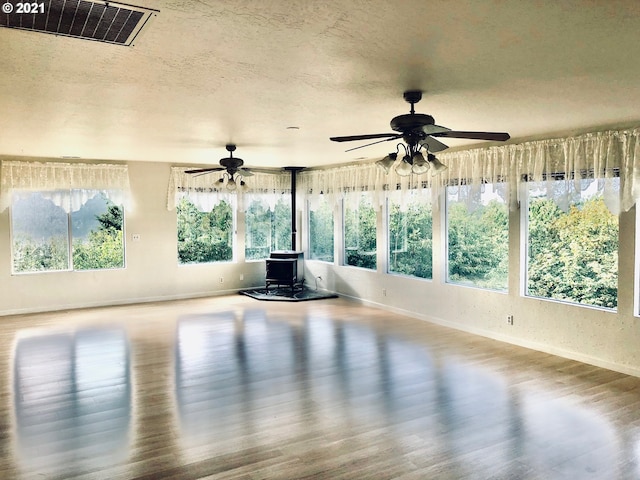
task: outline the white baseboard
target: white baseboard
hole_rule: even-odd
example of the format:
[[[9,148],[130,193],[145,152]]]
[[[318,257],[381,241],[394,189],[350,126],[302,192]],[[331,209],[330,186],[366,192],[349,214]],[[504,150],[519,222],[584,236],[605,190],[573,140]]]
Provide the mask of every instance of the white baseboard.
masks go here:
[[[164,301],[193,299],[198,298],[219,296],[236,294],[241,290],[260,287],[244,287],[236,289],[195,292],[184,294],[167,295],[144,297],[139,297],[127,299],[116,299],[106,302],[102,301],[98,302],[87,302],[38,307],[34,308],[30,307],[0,311],[0,317],[4,316],[32,314],[89,308],[107,307],[148,303]]]
[[[357,302],[363,305],[381,309],[438,325],[514,345],[546,353],[568,359],[633,376],[640,377],[640,369],[638,368],[619,364],[579,352],[567,350],[542,343],[531,341],[494,332],[488,330],[461,325],[447,320],[371,301],[347,295],[340,294],[340,296]]]

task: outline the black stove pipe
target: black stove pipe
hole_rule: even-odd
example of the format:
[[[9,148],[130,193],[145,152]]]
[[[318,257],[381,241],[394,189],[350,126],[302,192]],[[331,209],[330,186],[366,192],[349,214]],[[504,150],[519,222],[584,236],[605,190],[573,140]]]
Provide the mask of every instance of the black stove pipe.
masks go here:
[[[291,175],[291,230],[291,250],[294,251],[296,250],[297,239],[296,204],[296,197],[297,179],[296,177],[298,172],[304,169],[304,167],[285,167],[285,170],[289,171]]]

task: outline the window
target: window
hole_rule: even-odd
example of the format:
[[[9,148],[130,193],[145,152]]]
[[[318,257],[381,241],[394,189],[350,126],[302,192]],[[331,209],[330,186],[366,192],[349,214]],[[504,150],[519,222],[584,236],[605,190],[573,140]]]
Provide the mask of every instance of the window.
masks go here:
[[[115,204],[101,191],[80,191],[70,191],[40,192],[14,192],[12,198],[11,216],[13,257],[13,273],[19,273],[71,270],[111,269],[124,267],[123,218],[123,207]],[[74,211],[68,212],[70,203],[75,203],[79,197],[86,200]]]
[[[330,262],[334,262],[334,221],[332,205],[321,195],[319,199],[309,202],[309,253],[310,259]]]
[[[224,196],[215,195],[216,200],[208,212],[199,210],[188,197],[182,197],[176,206],[177,214],[178,258],[179,263],[186,264],[233,261],[234,208],[235,198],[230,195]]]
[[[258,260],[268,258],[271,252],[275,250],[291,250],[291,209],[290,196],[286,195],[264,194],[251,194],[245,196],[247,203],[245,214],[246,229],[245,234],[245,254],[246,260]]]
[[[531,182],[527,184],[528,201],[527,216],[526,295],[600,307],[615,309],[617,305],[618,253],[618,218],[608,211],[603,194],[605,181],[615,181],[619,187],[618,179],[604,180],[583,179],[578,181],[552,180],[541,182]]]
[[[365,192],[363,193],[352,193],[345,196],[344,205],[344,265],[355,266],[375,270],[377,266],[376,251],[376,212],[373,206],[371,195]]]
[[[432,279],[432,219],[431,196],[430,190],[420,189],[404,193],[398,192],[391,193],[387,201],[388,219],[388,272],[401,274],[424,278]]]
[[[503,291],[508,289],[508,211],[506,200],[507,183],[477,185],[463,185],[447,187],[447,278],[448,282]]]

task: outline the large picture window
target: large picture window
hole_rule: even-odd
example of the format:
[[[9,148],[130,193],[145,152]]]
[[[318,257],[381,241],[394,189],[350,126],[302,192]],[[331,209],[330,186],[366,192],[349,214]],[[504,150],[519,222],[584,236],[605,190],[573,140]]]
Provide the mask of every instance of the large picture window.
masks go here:
[[[344,261],[345,265],[355,266],[375,270],[377,266],[376,251],[376,213],[370,193],[364,192],[362,193],[351,193],[345,196],[343,213],[344,217]]]
[[[291,203],[289,195],[264,194],[251,194],[245,196],[246,205],[245,216],[245,260],[259,260],[268,258],[271,252],[277,250],[291,250]]]
[[[177,214],[178,258],[179,263],[186,264],[233,261],[234,210],[235,196],[230,195],[224,196],[216,195],[216,200],[208,211],[202,211],[190,201],[187,196],[181,198],[176,206]]]
[[[463,185],[447,187],[447,258],[448,282],[502,291],[506,291],[508,287],[508,209],[506,201],[507,183],[478,185]]]
[[[334,262],[334,217],[332,205],[322,196],[309,202],[309,227],[308,231],[309,235],[309,259],[330,262]]]
[[[526,295],[613,309],[617,307],[618,253],[618,218],[607,210],[603,193],[605,180],[618,183],[618,179],[597,180],[585,179],[577,181],[553,180],[541,182],[528,182],[527,187],[528,198],[527,221]]]
[[[123,219],[123,207],[115,204],[102,192],[85,190],[80,192],[59,191],[55,192],[14,192],[12,198],[11,215],[13,267],[13,272],[18,273],[74,270],[111,269],[124,267]],[[76,210],[71,210],[71,197],[85,199]]]
[[[420,189],[407,192],[394,192],[389,195],[387,203],[388,217],[388,272],[401,274],[430,279],[432,278],[432,221],[431,192],[427,189]]]

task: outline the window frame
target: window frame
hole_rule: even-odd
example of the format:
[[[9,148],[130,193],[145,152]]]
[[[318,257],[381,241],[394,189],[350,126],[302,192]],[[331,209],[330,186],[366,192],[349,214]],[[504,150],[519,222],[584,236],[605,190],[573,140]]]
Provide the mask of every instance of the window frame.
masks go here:
[[[342,250],[341,254],[342,260],[341,265],[346,267],[355,268],[359,268],[368,271],[377,272],[379,265],[378,258],[378,235],[379,231],[378,224],[378,209],[376,209],[374,199],[370,197],[374,193],[370,191],[353,191],[345,193],[345,195],[342,199],[342,235],[341,242]],[[346,240],[347,226],[347,200],[346,195],[358,195],[358,228],[357,243],[355,250],[359,251],[360,245],[360,214],[359,216],[361,199],[366,195],[370,196],[369,201],[374,212],[375,218],[375,233],[374,237],[376,244],[373,256],[374,264],[373,268],[358,265],[354,265],[347,263],[348,259],[347,250],[348,249]]]
[[[385,197],[385,213],[383,221],[384,233],[386,237],[385,254],[385,274],[399,276],[414,279],[421,281],[433,281],[434,259],[434,238],[435,238],[433,226],[434,211],[433,206],[433,192],[431,188],[419,190],[428,190],[427,192],[421,191],[419,195],[429,195],[429,204],[431,208],[431,216],[432,220],[431,233],[431,277],[422,277],[417,275],[395,271],[391,270],[392,266],[391,253],[406,253],[409,249],[408,228],[406,214],[403,214],[402,230],[405,232],[402,239],[403,245],[403,250],[391,250],[391,209],[393,200],[391,191],[389,191]],[[406,194],[411,196],[411,191]]]
[[[230,196],[229,202],[232,215],[232,223],[230,231],[231,239],[231,259],[225,260],[217,260],[202,262],[180,262],[178,247],[178,226],[177,222],[179,203],[179,199],[176,203],[176,258],[178,267],[183,267],[226,264],[237,263],[237,240],[237,210],[238,201],[235,196]],[[212,209],[219,205],[221,201],[227,201],[223,198],[216,203]],[[208,214],[212,212],[199,211]],[[188,195],[184,196],[189,199]],[[194,206],[196,205],[192,202],[191,202]]]
[[[251,231],[247,212],[251,205],[253,200],[251,200],[245,205],[244,210],[244,221],[245,225],[244,242],[244,254],[245,262],[256,262],[263,261],[268,257],[252,258],[247,255],[247,248],[268,248],[270,252],[272,249],[271,240],[271,236],[272,222],[270,218],[269,234],[264,238],[268,239],[267,245],[263,247],[249,247],[248,239]],[[269,208],[270,215],[273,215]]]
[[[110,271],[125,270],[127,266],[126,218],[125,204],[116,205],[122,210],[122,265],[117,267],[89,268],[83,269],[75,268],[73,258],[74,251],[73,240],[73,227],[72,216],[74,211],[65,212],[63,208],[58,206],[66,214],[67,268],[54,270],[52,269],[24,271],[16,271],[15,267],[14,214],[14,204],[15,200],[12,198],[9,208],[9,228],[11,276],[33,275],[78,272],[89,272]],[[48,192],[49,190],[40,189],[42,190],[16,190],[14,194],[24,193],[37,194],[41,195],[42,192]],[[105,190],[99,189],[83,189],[73,188],[66,190],[59,190],[71,192],[74,190],[90,190],[95,192],[91,199]],[[43,199],[48,200],[43,195]]]
[[[261,193],[259,194],[251,194],[251,196],[244,198],[243,214],[244,218],[244,225],[245,229],[244,234],[244,257],[246,263],[265,261],[272,252],[280,250],[275,248],[272,241],[277,235],[275,220],[276,210],[278,202],[285,198],[289,209],[288,221],[291,222],[291,210],[293,206],[289,195],[272,193]],[[275,202],[273,212],[269,207],[270,216],[270,228],[267,236],[269,245],[268,244],[269,251],[265,257],[255,258],[249,258],[247,255],[247,236],[250,230],[248,221],[247,220],[247,211],[257,196],[267,197],[268,196],[273,196],[277,197]],[[289,222],[289,238],[291,238],[291,232],[292,226]],[[281,250],[289,250],[291,246],[289,241],[287,248]],[[266,203],[268,207],[268,203],[263,200],[263,204]]]
[[[387,273],[393,274],[397,272],[390,271],[391,265],[391,259],[389,258],[391,253],[406,253],[408,249],[408,244],[407,233],[408,231],[406,215],[403,215],[402,219],[401,228],[403,234],[402,237],[402,248],[391,250],[392,245],[391,244],[391,209],[393,200],[389,195],[385,199],[386,225],[387,247]]]
[[[460,287],[477,289],[498,294],[508,295],[510,293],[509,282],[509,274],[512,264],[509,259],[509,252],[507,248],[507,275],[505,289],[492,288],[475,284],[470,282],[466,283],[451,280],[449,264],[450,260],[450,246],[449,242],[450,220],[450,211],[451,203],[449,200],[449,188],[454,188],[466,187],[473,188],[475,184],[462,180],[455,182],[451,181],[443,185],[444,206],[441,219],[442,231],[441,238],[444,254],[443,269],[442,273],[445,284]],[[493,182],[481,182],[480,189],[490,184],[494,189],[494,185],[500,184],[504,184],[507,192],[509,193],[510,186],[508,181],[506,179]],[[507,210],[507,244],[510,245],[509,210],[508,200],[505,200],[505,206]]]
[[[322,197],[321,201],[326,203],[330,209],[331,213],[331,217],[332,231],[331,230],[332,245],[331,260],[325,260],[314,258],[312,258],[312,251],[313,243],[311,233],[311,217],[312,211],[311,200],[307,199],[306,203],[307,209],[307,219],[306,223],[307,231],[307,242],[309,254],[309,260],[330,264],[334,264],[336,259],[336,253],[335,255],[336,246],[335,227],[336,221],[335,208],[326,198]]]
[[[617,296],[616,307],[612,308],[569,300],[533,295],[528,293],[529,279],[529,210],[531,197],[529,193],[529,184],[534,182],[525,176],[520,183],[520,196],[521,200],[520,213],[520,291],[521,297],[530,299],[595,310],[610,313],[619,313],[619,287],[616,291]],[[566,174],[561,172],[543,175],[543,181],[565,181]],[[634,276],[634,288],[640,292],[640,288],[637,281],[640,268],[636,260]],[[599,178],[594,178],[592,171],[588,172],[582,171],[582,179],[595,181],[604,180]],[[619,257],[619,243],[620,239],[619,230],[619,215],[618,218],[618,259]],[[636,315],[640,315],[637,311],[638,297],[637,292],[635,296],[636,308]],[[636,252],[640,245],[640,241],[636,236]],[[617,285],[619,285],[619,265],[618,263],[617,280]],[[620,178],[618,171],[615,178]],[[575,175],[570,174],[570,181]]]

